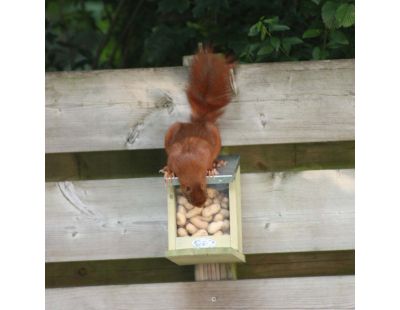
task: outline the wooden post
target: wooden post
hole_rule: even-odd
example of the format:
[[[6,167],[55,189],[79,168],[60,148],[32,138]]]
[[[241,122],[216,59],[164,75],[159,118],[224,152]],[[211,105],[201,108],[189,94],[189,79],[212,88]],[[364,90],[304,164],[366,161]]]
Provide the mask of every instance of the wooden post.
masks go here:
[[[195,265],[195,281],[205,281],[226,280],[236,280],[237,278],[236,267],[236,263],[212,263],[208,264],[199,264]]]

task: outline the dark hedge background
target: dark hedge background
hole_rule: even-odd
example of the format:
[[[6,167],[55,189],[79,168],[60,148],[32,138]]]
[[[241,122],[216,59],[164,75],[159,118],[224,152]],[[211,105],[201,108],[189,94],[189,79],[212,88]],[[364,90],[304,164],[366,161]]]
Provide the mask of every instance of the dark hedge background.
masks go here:
[[[305,60],[317,59],[354,58],[355,24],[354,0],[281,0],[277,1],[255,0],[240,1],[230,0],[141,0],[137,1],[125,0],[110,0],[96,1],[74,0],[65,1],[55,0],[46,0],[46,71],[79,70],[143,67],[178,66],[182,65],[182,56],[194,53],[199,42],[211,44],[217,52],[231,53],[241,63]]]

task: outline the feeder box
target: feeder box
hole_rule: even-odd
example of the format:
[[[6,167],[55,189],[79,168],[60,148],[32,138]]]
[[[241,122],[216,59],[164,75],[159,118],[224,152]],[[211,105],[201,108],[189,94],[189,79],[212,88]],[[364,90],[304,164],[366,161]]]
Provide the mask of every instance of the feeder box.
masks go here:
[[[242,243],[241,203],[240,184],[240,175],[239,156],[235,155],[218,157],[226,162],[226,165],[217,169],[219,175],[207,177],[207,185],[208,199],[200,214],[193,211],[200,211],[185,200],[181,192],[178,178],[173,178],[168,183],[167,189],[168,211],[168,250],[165,257],[179,265],[214,263],[229,263],[246,262],[243,254]],[[210,205],[215,205],[207,210],[219,211],[210,215],[203,211]],[[201,220],[201,228],[196,225]],[[223,228],[219,228],[222,222],[224,222]],[[181,214],[177,215],[179,209]]]

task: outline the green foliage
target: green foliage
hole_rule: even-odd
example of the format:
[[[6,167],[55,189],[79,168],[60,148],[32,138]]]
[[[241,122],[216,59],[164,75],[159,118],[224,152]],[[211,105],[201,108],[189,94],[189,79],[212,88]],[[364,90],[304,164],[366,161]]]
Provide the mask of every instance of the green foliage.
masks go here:
[[[253,37],[260,37],[259,43],[252,44],[240,55],[240,59],[244,62],[253,62],[262,60],[272,54],[279,56],[281,52],[284,55],[288,56],[293,45],[297,45],[303,43],[301,39],[295,36],[287,37],[280,33],[290,30],[289,26],[282,24],[277,16],[266,19],[263,15],[259,21],[250,28],[248,36]]]
[[[237,60],[244,63],[317,59],[354,58],[354,37],[355,9],[353,0],[295,0],[279,1],[249,0],[245,1],[233,0],[139,0],[135,1],[121,0],[86,1],[82,0],[46,0],[46,70],[83,70],[115,68],[173,66],[182,64],[182,56],[194,53],[199,42],[211,44],[217,52],[221,52],[234,54]]]
[[[322,11],[321,13],[323,21],[325,25],[328,29],[334,29],[338,27],[338,22],[336,19],[336,12],[339,5],[339,3],[334,1],[327,1],[322,7]]]
[[[158,12],[170,13],[171,12],[177,12],[182,13],[189,8],[190,4],[190,0],[160,0],[158,6]]]
[[[354,6],[347,1],[342,0],[336,1],[302,1],[295,12],[290,13],[284,16],[282,22],[278,16],[266,18],[263,16],[254,24],[249,29],[248,36],[252,41],[240,55],[241,62],[253,62],[295,60],[313,59],[317,60],[331,58],[345,58],[354,57],[354,25],[355,21]],[[343,30],[338,30],[342,28],[350,28]],[[304,29],[305,23],[308,27]],[[301,27],[305,30],[300,31]]]
[[[312,38],[314,38],[320,36],[322,32],[321,29],[307,29],[303,34],[303,39]]]
[[[352,4],[342,3],[337,9],[335,15],[335,17],[339,25],[343,27],[349,27],[354,25],[355,21],[355,6]]]

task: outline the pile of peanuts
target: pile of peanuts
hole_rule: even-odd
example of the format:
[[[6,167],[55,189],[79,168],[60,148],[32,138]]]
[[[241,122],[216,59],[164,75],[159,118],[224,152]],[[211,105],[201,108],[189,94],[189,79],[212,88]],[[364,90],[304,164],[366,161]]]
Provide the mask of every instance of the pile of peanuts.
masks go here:
[[[177,228],[177,237],[194,236],[218,236],[226,234],[229,234],[230,223],[229,218],[229,199],[225,194],[213,188],[207,188],[207,192],[208,198],[203,207],[196,207],[190,204],[184,196],[177,194],[177,212],[176,216]]]

